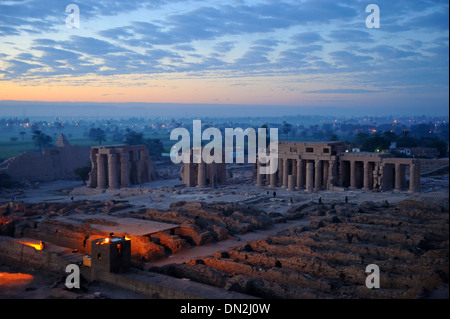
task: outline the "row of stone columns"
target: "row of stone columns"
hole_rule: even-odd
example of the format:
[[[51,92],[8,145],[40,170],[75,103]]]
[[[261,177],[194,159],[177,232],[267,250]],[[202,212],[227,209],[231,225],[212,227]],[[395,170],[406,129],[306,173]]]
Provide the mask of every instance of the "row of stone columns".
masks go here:
[[[311,192],[325,188],[327,189],[330,182],[333,178],[332,168],[335,162],[333,161],[295,159],[280,159],[279,164],[279,172],[265,177],[270,187],[277,187],[277,176],[278,174],[279,183],[281,187],[291,191],[295,190],[306,189],[307,192]],[[260,164],[258,161],[257,165],[256,182],[257,186],[263,186],[264,175],[260,174]]]
[[[196,186],[199,188],[203,188],[207,186],[207,182],[213,186],[225,182],[226,178],[226,168],[224,163],[215,163],[207,164],[204,162],[197,164],[189,163],[185,163],[183,167],[183,182],[187,187],[191,187]],[[195,180],[195,165],[197,165],[197,175]]]
[[[405,171],[407,164],[396,163],[387,165],[395,165],[395,172],[394,176],[390,176],[386,171],[381,173],[382,177],[378,182],[378,171],[380,163],[368,161],[359,161],[353,160],[349,161],[350,171],[343,171],[341,162],[341,182],[337,180],[337,176],[334,160],[327,161],[321,160],[287,159],[280,159],[279,164],[279,172],[265,177],[271,187],[277,187],[277,175],[281,187],[291,191],[295,189],[299,190],[304,188],[307,192],[311,192],[329,188],[335,182],[343,186],[345,178],[349,183],[350,189],[362,188],[364,190],[369,190],[375,187],[374,183],[381,183],[384,188],[392,182],[394,190],[401,190],[405,187],[406,181]],[[409,191],[413,192],[418,191],[420,182],[420,173],[418,164],[410,163],[410,176]],[[261,163],[257,163],[257,186],[262,186],[264,182],[264,177],[260,172]]]
[[[129,186],[129,163],[128,154],[120,154],[120,175],[119,172],[119,156],[113,153],[111,154],[96,154],[97,158],[97,187],[103,189],[108,188],[114,188],[125,187]]]
[[[395,163],[388,163],[381,167],[386,167],[386,165],[392,165],[394,168],[394,172],[393,176],[387,173],[385,168],[382,174],[383,176],[382,186],[386,189],[386,185],[390,185],[393,184],[393,189],[399,191],[405,187],[406,176],[405,171],[407,164]],[[373,185],[370,178],[377,175],[378,164],[370,161],[363,161],[363,190],[368,190],[372,189]],[[413,162],[410,166],[410,178],[409,191],[414,192],[419,189],[420,179],[420,175],[419,166]],[[357,160],[353,161],[350,161],[350,188],[354,189],[358,188],[357,171]]]

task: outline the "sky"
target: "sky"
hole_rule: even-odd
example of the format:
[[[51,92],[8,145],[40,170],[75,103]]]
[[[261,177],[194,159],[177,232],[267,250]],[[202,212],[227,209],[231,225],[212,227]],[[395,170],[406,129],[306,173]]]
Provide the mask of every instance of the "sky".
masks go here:
[[[370,111],[381,109],[392,111],[399,109],[427,114],[448,114],[449,90],[449,1],[427,0],[373,0],[369,1],[287,0],[178,1],[108,0],[0,0],[0,100],[59,102],[119,102],[208,104],[223,108],[227,105],[251,105],[332,108],[351,108]],[[371,13],[365,11],[368,4],[376,4],[380,10],[380,28],[368,28],[365,21]],[[79,28],[68,28],[66,6],[76,4],[79,9]],[[229,111],[236,114],[236,107]]]

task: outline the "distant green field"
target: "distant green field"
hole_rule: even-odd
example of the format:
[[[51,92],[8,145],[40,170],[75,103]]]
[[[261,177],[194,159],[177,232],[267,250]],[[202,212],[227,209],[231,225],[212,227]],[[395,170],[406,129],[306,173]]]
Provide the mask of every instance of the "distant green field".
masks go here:
[[[8,140],[9,141],[0,140],[0,160],[2,160],[19,155],[21,153],[27,151],[39,151],[34,145],[32,141],[25,141],[27,140],[21,141],[21,140],[13,142]]]
[[[0,162],[4,160],[9,158],[14,157],[26,151],[30,151],[41,152],[34,144],[30,136],[25,136],[23,142],[21,137],[16,134],[2,134],[0,137]],[[66,136],[66,137],[71,145],[89,146],[93,146],[98,145],[98,143],[89,139],[90,138],[78,136],[74,137],[70,137]],[[163,144],[164,148],[170,150],[171,146],[176,142],[174,141],[170,141],[169,135],[146,135],[145,138],[160,139]],[[106,137],[109,139],[101,144],[104,145],[121,144],[118,142],[111,142],[110,137]],[[19,139],[16,141],[11,141],[12,136]],[[56,141],[54,137],[54,144]]]

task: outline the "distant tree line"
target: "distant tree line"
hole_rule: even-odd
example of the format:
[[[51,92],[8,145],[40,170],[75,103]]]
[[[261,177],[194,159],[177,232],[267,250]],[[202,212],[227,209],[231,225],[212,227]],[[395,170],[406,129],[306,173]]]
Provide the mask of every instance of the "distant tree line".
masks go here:
[[[113,131],[112,137],[112,141],[118,143],[124,143],[130,145],[146,145],[149,150],[150,155],[153,157],[160,157],[164,151],[163,143],[159,139],[145,138],[143,133],[137,132],[128,128],[127,128],[124,135],[117,130]],[[102,142],[107,142],[106,133],[103,129],[99,128],[91,128],[88,134],[89,138],[93,141],[98,142],[101,146]]]
[[[393,142],[397,143],[397,147],[402,148],[412,148],[416,147],[435,148],[439,151],[440,157],[445,157],[448,149],[448,143],[436,136],[430,137],[418,137],[412,136],[410,132],[405,130],[401,134],[397,134],[394,132],[387,131],[380,133],[370,134],[363,132],[356,134],[352,142],[353,146],[359,146],[361,151],[368,152],[374,152],[389,149]]]

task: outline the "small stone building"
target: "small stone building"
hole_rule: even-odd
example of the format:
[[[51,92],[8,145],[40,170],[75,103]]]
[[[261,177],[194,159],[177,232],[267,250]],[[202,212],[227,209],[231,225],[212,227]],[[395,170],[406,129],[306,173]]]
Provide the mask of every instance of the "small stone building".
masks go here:
[[[110,236],[110,237],[94,240],[91,244],[91,268],[97,271],[112,272],[114,273],[125,272],[131,266],[131,241],[123,237],[118,237]]]

